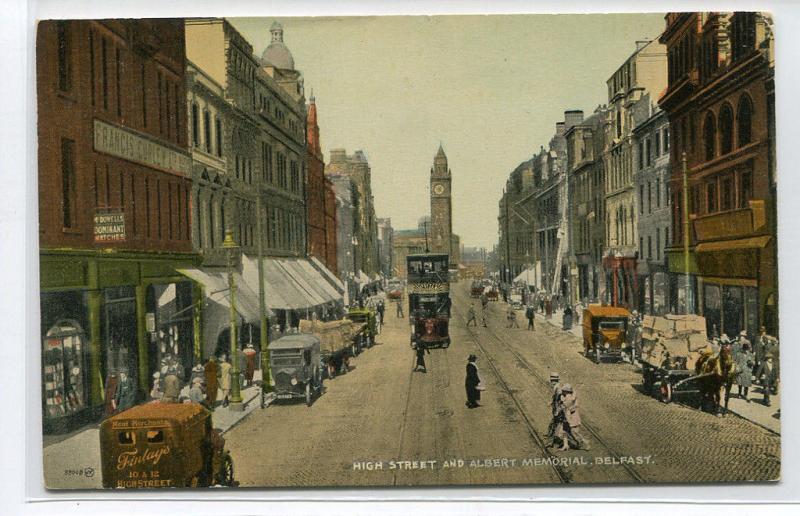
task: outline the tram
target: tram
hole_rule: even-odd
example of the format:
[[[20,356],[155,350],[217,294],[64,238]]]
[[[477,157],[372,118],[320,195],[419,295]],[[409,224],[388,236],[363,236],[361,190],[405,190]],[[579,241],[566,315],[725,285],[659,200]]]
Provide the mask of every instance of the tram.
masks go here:
[[[408,311],[411,329],[410,346],[415,349],[420,346],[427,348],[446,348],[450,346],[449,323],[451,306],[450,293],[449,262],[448,254],[416,254],[407,256],[407,269]]]

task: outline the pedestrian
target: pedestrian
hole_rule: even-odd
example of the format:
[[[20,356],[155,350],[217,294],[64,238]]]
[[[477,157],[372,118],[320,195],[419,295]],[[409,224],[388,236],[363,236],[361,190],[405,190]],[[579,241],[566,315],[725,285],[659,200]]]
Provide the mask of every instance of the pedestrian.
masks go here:
[[[150,392],[150,396],[152,400],[156,401],[160,401],[163,395],[161,384],[160,371],[153,372],[153,384]]]
[[[551,413],[551,421],[548,427],[547,436],[550,440],[548,446],[549,447],[555,446],[557,437],[559,440],[564,436],[560,429],[563,424],[562,420],[563,410],[561,404],[562,385],[560,381],[559,373],[555,372],[550,372],[550,385],[552,389],[552,394],[550,403]]]
[[[768,341],[768,337],[765,326],[760,326],[759,330],[759,334],[755,341],[753,349],[754,356],[755,362],[753,370],[754,375],[764,357],[764,352],[766,348]]]
[[[202,379],[199,377],[197,377],[192,380],[192,385],[189,391],[189,399],[191,402],[198,403],[202,404],[205,399],[205,394],[202,387]]]
[[[430,355],[430,352],[424,344],[420,342],[418,342],[415,349],[416,361],[415,366],[412,372],[417,372],[421,368],[423,373],[427,373],[427,370],[425,362],[424,356],[426,352]]]
[[[248,343],[243,351],[243,354],[245,358],[245,372],[244,370],[245,385],[246,387],[252,385],[256,362],[256,357],[257,353],[252,343]]]
[[[208,409],[213,410],[216,403],[218,392],[218,385],[217,364],[213,357],[209,357],[204,366],[204,373],[206,392],[205,404]]]
[[[562,328],[565,332],[571,330],[572,326],[572,310],[570,306],[566,305],[562,313]]]
[[[472,353],[468,358],[468,362],[466,366],[466,371],[465,386],[467,399],[466,406],[469,408],[475,408],[481,406],[478,402],[481,397],[481,390],[483,390],[483,386],[476,362],[478,357]]]
[[[487,315],[488,307],[484,306],[483,305],[481,313],[482,319],[482,323],[483,327],[488,327],[487,322]]]
[[[734,353],[734,359],[737,365],[736,376],[736,383],[738,387],[738,398],[746,400],[749,404],[748,392],[752,382],[754,356],[750,348],[749,342],[745,341],[742,345],[738,353]]]
[[[531,331],[535,330],[535,310],[533,305],[528,305],[526,309],[526,318],[528,319],[528,323],[527,330]]]
[[[485,310],[488,306],[489,299],[485,292],[485,291],[481,293],[480,297],[480,301],[483,309]]]
[[[513,307],[509,307],[508,314],[509,328],[519,328],[517,321],[516,314],[516,312]]]
[[[563,415],[563,424],[562,428],[564,437],[560,451],[564,451],[568,450],[570,446],[570,442],[574,442],[577,448],[586,450],[590,449],[588,443],[582,435],[580,429],[582,424],[578,408],[578,401],[571,384],[565,384],[562,389],[561,400],[561,408]]]
[[[396,317],[399,318],[404,318],[403,305],[403,301],[402,294],[401,294],[400,298],[397,299],[396,304]]]
[[[474,303],[471,303],[469,308],[468,309],[467,317],[468,319],[466,324],[467,328],[472,322],[474,324],[473,325],[477,327],[477,322],[476,315],[474,307]]]
[[[119,373],[119,382],[118,382],[114,398],[115,405],[114,407],[116,412],[121,412],[130,408],[134,405],[136,393],[133,383],[129,377],[126,370],[121,370]]]
[[[231,365],[227,360],[227,356],[223,353],[220,357],[217,372],[218,370],[218,378],[219,386],[222,391],[223,397],[223,407],[227,407],[229,404],[229,397],[231,386]]]
[[[104,408],[104,415],[106,418],[116,413],[116,393],[119,382],[119,378],[117,372],[112,370],[105,382],[104,397],[105,401]]]
[[[379,322],[381,327],[382,327],[384,323],[384,319],[385,305],[383,300],[381,299],[378,303],[377,307],[377,311],[379,316]]]
[[[191,371],[190,382],[192,382],[196,378],[204,378],[204,372],[203,365],[198,363],[198,364],[193,367]]]
[[[766,354],[763,358],[755,375],[757,380],[760,382],[763,393],[763,404],[767,406],[771,406],[770,396],[772,392],[772,384],[774,375],[773,356],[770,354]]]
[[[747,334],[746,330],[742,330],[736,339],[733,343],[732,351],[735,356],[742,348],[745,343],[750,347],[750,342],[748,338],[747,339]]]
[[[164,390],[161,402],[164,403],[176,403],[179,401],[181,388],[180,381],[177,375],[177,370],[173,367],[166,367],[165,365],[166,371],[162,368]]]

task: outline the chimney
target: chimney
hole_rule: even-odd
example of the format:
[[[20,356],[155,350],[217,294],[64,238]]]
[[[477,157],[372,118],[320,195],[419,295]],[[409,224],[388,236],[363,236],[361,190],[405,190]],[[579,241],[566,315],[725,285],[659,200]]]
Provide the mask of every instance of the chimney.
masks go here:
[[[330,149],[330,163],[344,163],[346,160],[346,149],[336,148],[338,149]]]
[[[565,133],[565,123],[563,122],[557,122],[556,125],[556,135],[559,136],[563,136]]]
[[[564,112],[564,122],[565,130],[568,130],[574,126],[580,124],[583,120],[584,114],[582,110],[568,110]]]

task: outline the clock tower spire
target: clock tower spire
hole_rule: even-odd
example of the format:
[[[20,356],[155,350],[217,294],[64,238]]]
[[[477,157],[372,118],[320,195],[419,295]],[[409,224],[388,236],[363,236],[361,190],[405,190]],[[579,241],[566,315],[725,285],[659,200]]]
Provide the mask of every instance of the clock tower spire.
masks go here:
[[[434,158],[430,174],[431,227],[431,251],[437,253],[444,253],[449,255],[452,262],[454,256],[452,245],[452,215],[451,192],[451,172],[448,166],[447,157],[440,142],[439,148]]]

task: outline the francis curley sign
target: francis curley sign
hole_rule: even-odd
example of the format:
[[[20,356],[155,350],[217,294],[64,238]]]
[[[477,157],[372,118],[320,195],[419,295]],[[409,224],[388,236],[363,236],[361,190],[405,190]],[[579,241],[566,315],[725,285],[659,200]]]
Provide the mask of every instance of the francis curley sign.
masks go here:
[[[185,176],[189,176],[191,169],[191,157],[188,155],[153,141],[131,130],[123,128],[95,119],[94,124],[94,150],[147,166],[164,170]]]

